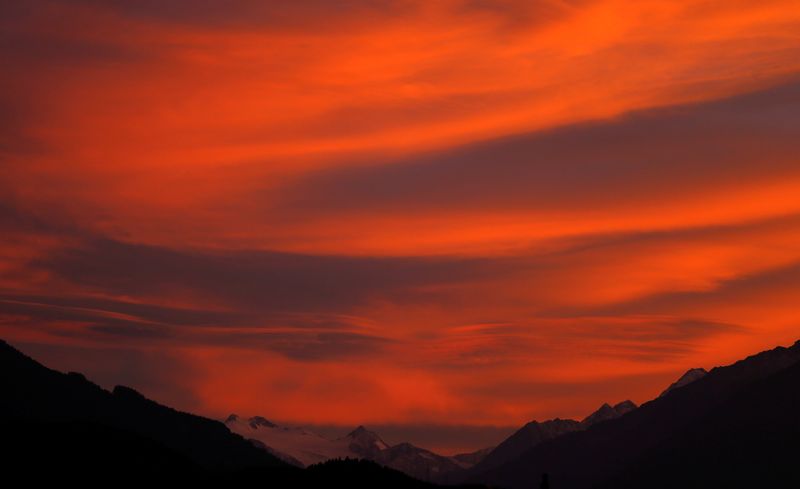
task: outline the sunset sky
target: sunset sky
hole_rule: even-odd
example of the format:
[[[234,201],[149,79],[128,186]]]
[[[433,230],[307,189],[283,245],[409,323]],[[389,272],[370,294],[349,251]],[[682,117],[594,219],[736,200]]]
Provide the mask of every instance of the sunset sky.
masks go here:
[[[363,0],[221,1],[207,0],[0,0],[0,337],[54,368],[80,371],[103,386],[130,385],[158,402],[217,418],[233,412],[294,424],[346,429],[362,424],[445,453],[478,448],[532,419],[584,416],[604,402],[648,401],[690,367],[712,367],[800,338],[800,6],[798,0]]]

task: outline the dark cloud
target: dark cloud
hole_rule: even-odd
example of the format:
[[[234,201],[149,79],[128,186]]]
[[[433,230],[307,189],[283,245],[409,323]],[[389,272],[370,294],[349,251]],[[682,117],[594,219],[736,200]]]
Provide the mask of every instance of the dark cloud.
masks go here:
[[[52,226],[40,219],[28,213],[23,212],[17,207],[10,202],[5,202],[0,198],[0,230],[7,232],[17,231],[36,232],[47,232],[52,231]]]
[[[618,120],[584,124],[462,147],[391,164],[378,164],[336,168],[313,174],[283,189],[277,207],[288,216],[370,210],[384,212],[419,210],[511,209],[526,208],[562,210],[590,205],[622,202],[664,194],[676,198],[711,184],[734,184],[754,179],[796,173],[800,149],[795,142],[800,139],[800,82],[716,102],[646,111],[626,116]]]
[[[531,358],[552,353],[552,334],[569,342],[592,342],[592,355],[635,357],[642,361],[657,361],[688,353],[699,338],[742,331],[739,325],[702,319],[685,313],[673,315],[674,307],[695,297],[695,293],[671,294],[601,309],[594,307],[551,308],[541,297],[568,263],[583,264],[626,249],[638,254],[668,243],[682,247],[694,242],[724,242],[737,233],[756,235],[768,229],[797,225],[796,216],[756,224],[662,232],[591,236],[561,244],[555,251],[542,253],[531,250],[518,256],[490,258],[319,256],[249,250],[231,251],[178,250],[95,238],[84,241],[84,245],[66,247],[32,261],[28,266],[72,285],[73,295],[26,295],[7,292],[0,297],[0,313],[30,318],[31,324],[65,321],[86,324],[85,335],[96,338],[126,337],[138,341],[170,340],[257,348],[274,351],[291,358],[308,360],[366,354],[389,345],[385,339],[352,332],[360,328],[358,319],[348,316],[353,310],[377,300],[397,305],[426,303],[466,308],[463,296],[447,296],[440,286],[525,277],[532,309],[539,319],[498,318],[478,333],[486,339],[468,350],[444,351],[436,363],[441,366],[486,365],[517,361],[520,354]],[[33,229],[49,225],[7,208],[6,213],[9,223],[27,223]],[[168,303],[175,297],[191,298],[192,305],[169,307],[157,304]],[[211,327],[231,330],[213,335],[198,330]],[[763,279],[764,286],[776,283],[776,276]],[[284,328],[284,332],[261,331],[257,328]],[[57,334],[82,334],[67,330]],[[618,320],[630,315],[635,321]]]
[[[657,363],[677,359],[693,352],[700,341],[713,337],[748,332],[747,328],[741,325],[698,318],[662,315],[649,315],[641,310],[638,314],[622,315],[580,315],[564,316],[557,319],[543,317],[524,322],[510,323],[501,327],[492,327],[470,332],[468,340],[473,342],[480,337],[479,346],[451,353],[445,348],[440,356],[428,365],[445,370],[474,367],[503,366],[525,363],[541,365],[555,357],[567,362],[571,359],[623,359],[644,363]],[[458,335],[447,338],[448,342],[458,342]]]
[[[180,326],[195,326],[246,325],[253,318],[237,312],[218,311],[199,308],[195,309],[165,307],[153,304],[128,302],[110,299],[87,296],[46,296],[12,295],[0,295],[0,303],[3,311],[13,313],[30,314],[35,312],[36,316],[44,319],[49,315],[50,319],[63,318],[75,320],[86,320],[113,315],[129,317],[120,321],[147,323],[156,323]]]
[[[29,211],[18,204],[13,197],[14,191],[13,182],[4,182],[0,180],[0,191],[4,190],[4,186],[9,185],[8,194],[0,196],[0,232],[7,237],[20,236],[36,237],[43,241],[52,240],[59,240],[79,242],[92,238],[93,234],[85,229],[72,218],[64,214],[58,209],[49,209],[46,213]]]
[[[240,333],[213,341],[215,345],[223,345],[229,342],[233,346],[267,350],[279,353],[291,359],[301,361],[336,360],[358,357],[380,355],[385,347],[393,342],[384,338],[361,334],[346,332],[333,332],[309,333],[301,331],[276,332]]]
[[[307,319],[282,331],[264,331],[253,327],[242,329],[233,328],[241,318],[239,314],[210,311],[163,308],[156,306],[86,298],[37,298],[40,302],[23,302],[18,298],[0,298],[0,318],[13,318],[14,323],[45,331],[56,337],[90,339],[106,342],[123,341],[131,346],[135,342],[151,344],[154,340],[164,345],[164,341],[184,345],[209,345],[272,351],[294,360],[307,361],[338,359],[378,354],[393,341],[379,337],[342,330],[353,325],[329,320],[325,322]],[[259,324],[276,318],[259,317],[252,320]],[[312,330],[314,325],[324,324],[329,331]],[[206,326],[220,327],[213,332]],[[88,308],[89,305],[105,309]],[[153,324],[155,317],[161,321]],[[284,327],[286,323],[277,323]]]
[[[30,20],[42,12],[78,15],[88,11],[112,13],[126,18],[205,28],[268,29],[274,30],[315,28],[317,32],[329,30],[344,30],[353,22],[362,22],[366,19],[400,19],[424,7],[425,2],[409,0],[304,0],[286,1],[236,0],[32,0],[25,2],[9,1],[0,2],[5,17],[18,23]],[[515,33],[521,28],[534,26],[562,18],[586,0],[572,0],[568,2],[502,0],[498,1],[466,0],[448,5],[450,15],[491,15],[500,21],[497,35]]]
[[[101,35],[108,30],[108,18],[103,18],[94,11],[78,8],[80,2],[67,1],[30,0],[25,2],[0,1],[0,57],[17,76],[24,78],[32,66],[39,66],[48,68],[73,69],[85,64],[111,66],[122,63],[157,57],[160,53],[145,49],[136,43],[120,43],[118,38]]]
[[[146,339],[144,340],[163,338],[169,336],[162,328],[149,325],[133,324],[126,324],[95,324],[88,327],[88,331],[112,338],[116,337],[121,340],[138,339]]]
[[[792,303],[800,303],[800,262],[791,264],[721,281],[716,287],[706,290],[655,293],[646,297],[608,306],[592,308],[593,311],[602,314],[639,314],[645,311],[654,314],[666,314],[690,310],[700,310],[712,307],[735,307],[742,304],[759,304],[764,310],[764,315],[770,315],[769,308],[774,305],[784,307]]]
[[[638,351],[643,345],[653,345],[654,351],[665,353],[681,354],[693,346],[696,339],[719,333],[736,331],[742,329],[739,325],[693,318],[646,316],[634,316],[634,323],[625,318],[611,317],[589,317],[593,320],[588,323],[581,321],[582,317],[575,317],[576,323],[574,327],[566,325],[560,329],[559,336],[566,338],[572,336],[591,341],[598,340],[598,350],[602,353],[602,341],[608,341],[615,349],[629,345],[631,349]],[[652,351],[645,351],[646,355]]]
[[[502,37],[510,35],[515,35],[522,31],[530,32],[530,30],[544,24],[560,20],[575,12],[579,8],[589,3],[593,0],[568,0],[556,2],[544,0],[529,0],[525,1],[513,0],[464,0],[455,4],[454,11],[468,15],[491,16],[500,21],[495,35]]]
[[[64,37],[53,33],[4,32],[0,34],[0,58],[10,63],[15,63],[17,69],[36,64],[45,64],[49,67],[74,68],[76,64],[87,63],[110,66],[118,64],[143,60],[148,57],[153,57],[153,53],[118,44],[113,42],[104,42],[96,40],[88,40]]]
[[[246,311],[287,312],[341,311],[389,293],[412,293],[415,287],[458,282],[484,276],[492,271],[491,260],[484,259],[411,257],[405,258],[391,258],[304,255],[290,253],[251,251],[203,252],[124,243],[105,239],[96,239],[88,242],[85,247],[66,249],[32,262],[31,266],[46,270],[78,286],[97,289],[112,294],[151,297],[157,295],[184,292],[242,308]]]
[[[402,14],[412,7],[412,2],[389,0],[342,0],[334,2],[326,0],[298,0],[289,2],[250,0],[173,0],[169,1],[149,0],[78,0],[80,4],[108,10],[127,17],[211,28],[218,27],[286,29],[303,27],[307,28],[311,25],[318,26],[322,29],[342,29],[342,19],[347,16],[392,15]]]
[[[31,323],[42,325],[57,322],[72,322],[90,325],[89,329],[105,333],[116,332],[115,335],[137,337],[162,337],[166,335],[167,325],[154,325],[135,317],[122,317],[111,311],[103,311],[55,306],[50,304],[18,302],[12,300],[0,299],[0,316],[27,317]],[[73,332],[65,331],[58,334],[81,334]]]

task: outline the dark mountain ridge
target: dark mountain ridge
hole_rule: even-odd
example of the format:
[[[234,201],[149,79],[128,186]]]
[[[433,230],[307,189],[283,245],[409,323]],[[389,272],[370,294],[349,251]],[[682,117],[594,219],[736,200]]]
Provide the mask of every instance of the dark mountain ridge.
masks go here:
[[[535,421],[529,422],[487,454],[479,463],[458,475],[461,478],[468,478],[473,475],[487,471],[511,462],[532,448],[544,442],[566,434],[587,429],[595,424],[617,418],[637,408],[633,401],[627,400],[612,406],[606,403],[581,421],[557,418],[541,422]]]
[[[524,426],[524,436],[550,436],[514,459],[472,476],[469,480],[509,488],[537,487],[545,473],[555,489],[648,489],[725,487],[733,489],[757,487],[785,489],[800,487],[800,471],[795,470],[800,451],[800,342],[788,348],[779,347],[711,371],[638,408],[628,402],[604,406],[581,422],[559,419]],[[75,373],[65,374],[49,370],[0,340],[0,430],[5,454],[1,465],[7,475],[21,477],[29,483],[80,483],[85,486],[144,484],[152,481],[235,487],[263,484],[276,487],[338,485],[350,487],[435,487],[371,461],[335,460],[303,469],[292,467],[230,431],[222,423],[162,406],[125,386],[106,391]],[[384,445],[378,436],[361,427],[349,435],[363,449]],[[400,443],[393,454],[401,461],[421,449]],[[268,420],[255,420],[266,427]]]
[[[766,378],[756,381],[704,415],[637,457],[635,461],[613,477],[594,486],[599,489],[634,489],[644,487],[651,489],[724,487],[729,488],[800,488],[800,473],[797,469],[797,462],[800,458],[800,423],[797,418],[800,411],[800,361]]]
[[[241,435],[281,459],[295,466],[303,467],[327,460],[346,457],[368,459],[390,468],[396,469],[418,479],[446,483],[457,478],[460,472],[478,463],[487,453],[488,449],[451,456],[445,456],[409,443],[388,444],[376,433],[361,425],[341,438],[330,439],[300,427],[289,427],[277,425],[259,416],[246,419],[232,413],[225,421],[226,426],[232,431]]]
[[[543,442],[527,451],[515,460],[471,477],[472,481],[513,488],[534,487],[544,473],[549,474],[553,486],[562,489],[578,489],[591,487],[631,470],[642,455],[658,448],[674,437],[689,437],[692,426],[716,412],[725,413],[733,409],[729,404],[736,395],[749,396],[748,389],[755,389],[754,384],[797,364],[800,359],[800,341],[788,348],[780,347],[754,355],[728,366],[715,368],[702,378],[671,391],[669,395],[657,398],[616,419],[597,424],[584,431],[577,431]],[[767,407],[756,411],[766,423],[774,422]],[[782,392],[775,392],[763,400],[769,406],[773,398],[781,398]],[[707,450],[721,448],[697,442]],[[783,420],[796,426],[799,420]],[[728,429],[735,431],[737,425],[729,425]],[[799,389],[800,385],[793,385],[793,389]]]
[[[661,397],[667,395],[674,390],[689,384],[704,377],[708,373],[705,369],[701,368],[692,368],[683,374],[678,380],[673,383],[658,396]]]
[[[62,424],[72,422],[95,424],[113,430],[152,440],[195,464],[212,469],[234,469],[248,467],[279,467],[285,463],[257,448],[240,436],[233,434],[220,422],[172,409],[150,400],[131,388],[118,386],[110,392],[87,380],[83,375],[75,373],[64,374],[44,367],[0,340],[0,390],[3,394],[0,404],[0,415],[5,419],[15,419],[21,422]]]
[[[150,400],[131,388],[118,386],[110,392],[89,381],[82,374],[58,372],[45,367],[0,340],[0,431],[4,456],[0,465],[7,479],[16,477],[27,484],[79,484],[84,487],[130,486],[157,483],[177,483],[203,487],[309,487],[338,486],[353,488],[431,488],[436,487],[371,461],[348,459],[331,461],[301,469],[289,465],[242,437],[232,433],[220,422],[172,409]],[[255,420],[266,425],[268,420]]]

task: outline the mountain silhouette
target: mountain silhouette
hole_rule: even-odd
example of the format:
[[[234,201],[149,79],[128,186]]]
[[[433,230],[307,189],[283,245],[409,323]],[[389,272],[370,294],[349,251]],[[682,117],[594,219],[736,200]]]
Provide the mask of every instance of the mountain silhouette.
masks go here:
[[[478,474],[503,465],[516,459],[527,451],[545,441],[559,437],[565,434],[583,430],[595,424],[617,418],[637,408],[633,401],[627,400],[612,406],[606,403],[581,421],[558,418],[541,422],[535,421],[529,422],[492,450],[478,463],[457,477],[464,478],[469,478],[471,474]]]
[[[211,469],[283,466],[283,462],[257,448],[240,436],[233,434],[220,422],[168,408],[146,398],[131,388],[118,386],[110,392],[87,380],[83,375],[75,373],[64,374],[44,367],[4,342],[0,342],[0,390],[3,394],[0,404],[0,417],[26,423],[49,423],[64,427],[66,423],[97,424],[97,430],[106,429],[136,437],[151,440],[190,462]]]
[[[705,369],[701,368],[692,368],[683,374],[677,381],[673,383],[658,396],[662,397],[669,394],[669,393],[678,388],[682,387],[702,378],[708,373]]]
[[[383,450],[390,446],[382,440],[378,434],[368,430],[363,426],[359,426],[347,435],[343,440],[347,443],[349,450],[362,458],[373,459]]]
[[[618,418],[636,409],[638,407],[632,401],[627,400],[612,406],[606,403],[602,405],[599,409],[582,420],[580,424],[582,429],[586,429],[596,424]]]
[[[232,432],[221,422],[172,409],[150,400],[131,388],[118,386],[110,393],[76,373],[61,373],[45,367],[0,340],[0,431],[2,438],[4,475],[8,481],[15,476],[27,485],[46,484],[52,485],[79,484],[83,487],[125,486],[158,483],[177,483],[205,487],[253,487],[259,485],[274,487],[321,487],[332,486],[352,488],[431,488],[435,486],[368,460],[338,459],[300,469],[280,460],[255,444]],[[264,427],[273,424],[262,418],[254,418],[249,421]]]
[[[232,431],[241,435],[281,459],[295,466],[303,467],[337,458],[364,458],[405,473],[417,479],[445,483],[460,477],[457,474],[479,462],[488,453],[488,449],[451,456],[445,456],[409,443],[389,445],[378,434],[360,426],[345,436],[335,439],[329,439],[304,428],[282,426],[258,416],[246,419],[232,413],[225,421],[226,426]]]
[[[541,422],[535,421],[529,422],[487,454],[482,461],[475,465],[470,472],[479,473],[497,467],[514,460],[533,447],[547,440],[581,429],[581,423],[574,420],[557,418]]]
[[[279,479],[291,477],[289,466],[237,435],[232,434],[222,423],[169,408],[148,399],[132,389],[119,386],[108,392],[77,373],[61,373],[44,367],[0,340],[0,429],[2,433],[4,473],[17,475],[27,482],[45,484],[70,482],[93,486],[152,481],[188,481],[199,484],[221,475],[247,470],[269,470]]]
[[[612,406],[606,404],[582,421],[556,420],[529,423],[493,451],[513,458],[491,466],[478,464],[479,471],[466,473],[468,482],[508,488],[549,487],[563,489],[753,488],[800,488],[800,472],[795,468],[800,452],[800,341],[788,348],[779,347],[711,371],[679,386],[673,384],[668,393],[638,407],[627,401]],[[29,484],[80,484],[84,487],[156,483],[177,483],[201,486],[250,487],[263,484],[276,487],[433,488],[430,484],[388,467],[388,458],[411,473],[432,470],[437,465],[420,465],[419,459],[437,455],[408,444],[388,446],[374,433],[361,426],[341,439],[366,452],[376,451],[378,460],[335,459],[300,469],[277,458],[262,447],[228,430],[225,424],[160,405],[132,389],[119,386],[108,392],[76,373],[65,374],[44,367],[0,340],[0,432],[2,436],[4,474],[8,480],[17,477]],[[245,421],[255,429],[277,429],[277,424],[256,416]],[[234,414],[227,421],[241,422]]]
[[[734,395],[723,404],[714,408],[654,447],[643,453],[622,472],[593,487],[600,489],[632,489],[646,487],[651,489],[724,487],[729,488],[800,488],[800,473],[797,469],[797,463],[800,458],[800,420],[800,361],[784,370],[752,384]]]
[[[470,477],[471,481],[512,488],[535,487],[546,473],[553,487],[561,489],[579,489],[597,487],[800,487],[780,482],[782,476],[788,481],[798,481],[798,475],[792,472],[800,454],[796,437],[800,424],[798,393],[800,389],[800,341],[789,348],[781,347],[755,355],[729,366],[712,369],[707,375],[643,405],[619,418],[596,424],[584,431],[577,431],[540,443],[514,460]],[[774,481],[777,485],[761,485],[756,481]]]

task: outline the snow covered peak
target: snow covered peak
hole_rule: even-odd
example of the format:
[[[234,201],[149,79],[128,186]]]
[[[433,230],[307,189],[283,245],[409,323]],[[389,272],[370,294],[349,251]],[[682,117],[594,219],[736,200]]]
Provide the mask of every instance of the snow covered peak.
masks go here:
[[[249,425],[254,429],[258,429],[260,427],[275,428],[278,426],[263,417],[259,416],[253,416],[248,421]]]
[[[326,438],[301,427],[294,427],[277,425],[261,417],[244,418],[234,414],[227,418],[225,424],[231,431],[241,435],[255,444],[293,465],[306,466],[332,459],[349,457],[368,459],[404,472],[416,478],[429,479],[434,475],[439,475],[468,467],[476,463],[485,453],[465,454],[459,459],[439,455],[408,443],[390,446],[378,435],[363,426],[359,426],[344,436],[334,439]]]
[[[685,386],[694,382],[704,377],[708,373],[705,369],[701,368],[692,368],[682,375],[677,381],[672,384],[658,396],[662,397],[674,390]]]
[[[377,453],[389,447],[376,433],[368,430],[363,426],[359,426],[344,438],[349,441],[349,446],[350,450],[359,455],[366,458],[371,458]]]
[[[358,427],[346,435],[349,438],[377,437],[377,434],[366,429],[363,425],[359,425]]]
[[[585,418],[581,423],[586,428],[595,424],[617,418],[637,408],[636,404],[629,400],[625,400],[615,405],[613,407],[609,404],[605,403],[596,411]]]
[[[280,458],[295,465],[305,466],[336,458],[353,457],[344,440],[339,441],[331,440],[300,427],[281,426],[274,423],[261,416],[255,416],[248,418],[242,418],[237,415],[232,415],[227,418],[225,424],[231,431],[241,435],[246,439],[255,440],[261,446]]]

